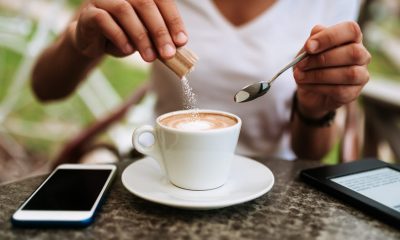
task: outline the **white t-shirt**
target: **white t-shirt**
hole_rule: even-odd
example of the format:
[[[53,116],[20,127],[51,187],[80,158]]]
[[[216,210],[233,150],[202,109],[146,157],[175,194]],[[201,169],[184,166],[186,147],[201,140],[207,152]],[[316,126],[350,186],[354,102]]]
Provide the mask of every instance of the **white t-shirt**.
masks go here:
[[[279,0],[270,8],[255,19],[239,27],[233,26],[219,11],[212,0],[179,0],[177,4],[189,34],[188,48],[192,49],[199,57],[194,71],[188,76],[190,85],[195,93],[199,108],[222,110],[236,114],[243,119],[243,123],[237,153],[249,156],[274,156],[290,159],[295,158],[290,146],[289,121],[290,117],[291,101],[296,86],[292,71],[288,71],[275,81],[270,91],[265,95],[253,101],[245,103],[234,103],[233,98],[234,94],[244,86],[251,83],[263,80],[268,80],[282,67],[294,58],[307,39],[313,26],[320,24],[328,26],[347,20],[355,20],[358,14],[359,4],[358,0]],[[158,62],[153,65],[151,73],[151,81],[158,98],[156,105],[156,115],[176,110],[183,109],[184,98],[181,82],[169,69]]]

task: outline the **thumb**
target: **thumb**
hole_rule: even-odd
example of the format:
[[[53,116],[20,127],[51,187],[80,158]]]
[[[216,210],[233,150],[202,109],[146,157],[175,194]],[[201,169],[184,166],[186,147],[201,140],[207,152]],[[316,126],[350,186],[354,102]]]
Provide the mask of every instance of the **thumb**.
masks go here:
[[[309,42],[311,37],[316,34],[323,31],[324,30],[328,28],[326,27],[321,25],[317,25],[313,27],[311,31],[310,36],[305,43],[302,49],[302,51],[306,51],[309,49],[307,48],[306,47],[306,46],[310,47],[310,43]]]
[[[326,29],[328,27],[326,27],[322,25],[315,25],[312,29],[310,35],[310,37]],[[301,53],[305,51],[305,47],[309,39],[308,38],[304,45],[300,50],[296,56],[297,56]]]
[[[315,25],[312,29],[310,35],[310,37],[326,29],[328,27],[326,27],[322,25]],[[309,39],[308,38],[304,45],[301,49],[297,54],[296,56],[297,56],[303,52],[305,51],[305,47]],[[293,69],[294,71],[297,65],[295,65]]]

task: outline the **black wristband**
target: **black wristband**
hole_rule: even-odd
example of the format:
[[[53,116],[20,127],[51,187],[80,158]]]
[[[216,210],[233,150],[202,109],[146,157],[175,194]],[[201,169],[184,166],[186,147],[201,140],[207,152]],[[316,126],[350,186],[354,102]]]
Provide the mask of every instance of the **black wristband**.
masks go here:
[[[292,120],[293,122],[294,114],[298,114],[297,115],[302,122],[306,125],[314,127],[327,127],[331,126],[336,114],[336,111],[331,111],[326,114],[322,117],[317,119],[308,117],[303,114],[298,108],[298,105],[297,92],[295,92],[293,98],[292,105],[291,122]]]

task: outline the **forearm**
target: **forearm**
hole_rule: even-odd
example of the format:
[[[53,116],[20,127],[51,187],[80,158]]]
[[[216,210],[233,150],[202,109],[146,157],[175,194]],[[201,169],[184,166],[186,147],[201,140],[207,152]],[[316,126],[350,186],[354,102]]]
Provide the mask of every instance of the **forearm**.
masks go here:
[[[337,138],[337,126],[334,122],[329,126],[324,127],[320,127],[310,126],[304,123],[299,117],[297,113],[294,113],[291,124],[291,134],[292,148],[297,157],[307,159],[319,160],[325,156],[330,150],[334,144]]]
[[[291,122],[292,148],[296,155],[300,158],[319,160],[327,154],[337,139],[337,126],[335,122],[335,111],[311,111],[300,104],[298,100],[297,93],[295,93],[293,99]]]
[[[74,32],[76,27],[76,22],[71,22],[67,30],[49,47],[44,51],[38,59],[33,69],[32,78],[32,88],[37,98],[41,101],[57,100],[65,97],[72,93],[77,86],[86,76],[95,65],[100,61],[101,57],[95,58],[90,58],[80,53],[75,47],[73,41]]]

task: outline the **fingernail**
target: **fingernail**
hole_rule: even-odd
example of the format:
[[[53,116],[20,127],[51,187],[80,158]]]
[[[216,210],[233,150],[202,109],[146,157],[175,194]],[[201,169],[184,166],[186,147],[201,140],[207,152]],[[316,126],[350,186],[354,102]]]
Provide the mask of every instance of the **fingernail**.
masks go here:
[[[315,52],[318,48],[318,44],[319,45],[317,41],[315,40],[310,40],[308,44],[308,48],[311,52]]]
[[[185,33],[181,32],[177,34],[175,38],[175,41],[179,43],[185,43],[187,41],[187,37]]]
[[[172,45],[168,43],[169,44],[165,44],[162,49],[162,55],[165,57],[172,57],[175,53],[175,49]]]
[[[155,54],[153,50],[151,48],[147,48],[146,50],[145,48],[144,55],[147,61],[148,60],[153,60],[155,58]]]
[[[124,50],[125,53],[128,54],[132,52],[133,52],[133,46],[132,48],[131,43],[130,45],[129,43],[125,45]]]

